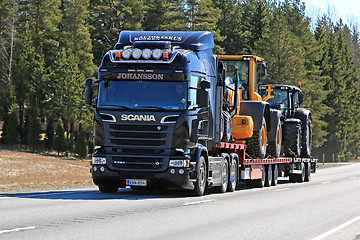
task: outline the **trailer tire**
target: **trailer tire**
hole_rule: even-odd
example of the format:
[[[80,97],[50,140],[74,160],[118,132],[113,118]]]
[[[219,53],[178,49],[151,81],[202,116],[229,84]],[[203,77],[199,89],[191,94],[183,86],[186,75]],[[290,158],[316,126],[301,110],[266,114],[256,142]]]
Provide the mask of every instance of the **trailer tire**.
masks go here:
[[[261,188],[263,188],[265,185],[266,178],[265,165],[262,165],[262,178],[260,179],[254,179],[253,181],[254,187]]]
[[[297,182],[302,183],[305,181],[305,165],[303,162],[299,163],[298,162],[298,167],[296,168],[301,169],[302,174],[301,172],[301,174],[297,174],[296,177]]]
[[[306,158],[311,156],[312,144],[312,132],[311,119],[308,117],[306,121],[305,129],[302,129],[303,133],[303,137],[304,137],[303,141],[304,141],[302,146],[301,153],[301,157],[305,157]]]
[[[267,187],[271,186],[272,176],[272,169],[271,165],[265,165],[265,173],[266,173],[265,177],[265,181],[264,186]]]
[[[312,163],[308,162],[306,163],[305,164],[305,176],[304,180],[305,182],[309,182],[311,178],[311,164]]]
[[[296,175],[294,174],[289,174],[289,182],[294,183],[296,182]]]
[[[204,195],[207,183],[207,167],[206,162],[203,156],[200,156],[198,164],[199,164],[197,170],[197,179],[195,183],[194,181],[194,188],[193,192],[195,196],[202,196]]]
[[[272,157],[277,158],[279,157],[281,153],[282,139],[282,132],[281,121],[279,120],[277,125],[276,128],[276,136],[274,141],[269,141],[268,149],[269,155],[274,156]]]
[[[296,157],[300,156],[301,152],[301,128],[300,124],[296,123],[285,123],[284,126],[284,130],[283,139],[285,156],[290,157],[296,156],[294,157]]]
[[[279,165],[275,164],[273,165],[272,166],[272,177],[271,184],[272,186],[276,186],[278,182],[278,166]]]
[[[258,158],[265,158],[266,154],[267,142],[267,127],[266,122],[264,116],[263,118],[261,127],[259,131],[253,132],[253,136],[247,140],[246,144],[247,146],[248,153],[251,157]]]
[[[116,193],[118,191],[118,187],[114,185],[100,185],[102,186],[98,186],[98,187],[100,191],[100,192],[105,193]]]

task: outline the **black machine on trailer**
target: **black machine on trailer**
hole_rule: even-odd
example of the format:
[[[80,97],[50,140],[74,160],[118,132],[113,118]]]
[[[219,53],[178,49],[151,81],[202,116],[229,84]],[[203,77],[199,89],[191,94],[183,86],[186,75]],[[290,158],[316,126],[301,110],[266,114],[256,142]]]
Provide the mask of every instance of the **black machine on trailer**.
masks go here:
[[[225,132],[230,132],[224,125],[224,117],[231,115],[226,113],[224,93],[225,85],[225,72],[222,65],[211,52],[214,46],[213,35],[209,32],[142,32],[122,31],[118,43],[104,56],[94,86],[92,79],[86,79],[85,102],[94,107],[94,150],[91,170],[94,183],[98,186],[101,192],[116,192],[118,188],[129,187],[139,189],[155,186],[187,188],[192,190],[195,195],[202,196],[207,188],[213,188],[219,192],[234,191],[240,179],[259,181],[267,176],[264,169],[269,165],[271,174],[275,165],[293,163],[292,157],[271,161],[258,159],[256,165],[261,167],[253,168],[253,163],[246,164],[245,144],[223,142]],[[98,87],[97,98],[93,101],[93,90]]]

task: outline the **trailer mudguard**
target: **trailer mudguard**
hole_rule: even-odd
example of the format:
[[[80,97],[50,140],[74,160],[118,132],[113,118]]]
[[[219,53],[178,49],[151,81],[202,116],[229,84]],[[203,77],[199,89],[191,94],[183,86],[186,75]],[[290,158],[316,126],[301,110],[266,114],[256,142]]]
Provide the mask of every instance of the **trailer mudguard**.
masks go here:
[[[268,135],[268,141],[274,141],[276,140],[276,136],[277,126],[279,122],[280,120],[281,122],[281,117],[282,115],[280,110],[274,109],[270,109],[271,121],[271,129]]]
[[[262,118],[265,117],[265,119],[267,127],[267,131],[271,131],[271,123],[270,118],[271,120],[270,112],[270,108],[268,103],[263,101],[240,101],[240,111],[239,115],[247,115],[252,117],[254,122],[254,131],[259,131],[262,125]]]
[[[305,134],[307,133],[302,129],[306,129],[307,120],[310,118],[311,121],[311,111],[303,108],[300,108],[296,110],[295,114],[295,118],[299,119],[301,121],[302,137],[302,144],[305,144],[306,137]]]

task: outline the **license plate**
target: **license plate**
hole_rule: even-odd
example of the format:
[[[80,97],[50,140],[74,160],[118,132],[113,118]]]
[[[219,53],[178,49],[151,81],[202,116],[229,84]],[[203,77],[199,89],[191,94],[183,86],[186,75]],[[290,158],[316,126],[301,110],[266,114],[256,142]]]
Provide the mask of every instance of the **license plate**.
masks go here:
[[[147,186],[147,180],[141,179],[127,179],[126,181],[126,185],[131,186]]]

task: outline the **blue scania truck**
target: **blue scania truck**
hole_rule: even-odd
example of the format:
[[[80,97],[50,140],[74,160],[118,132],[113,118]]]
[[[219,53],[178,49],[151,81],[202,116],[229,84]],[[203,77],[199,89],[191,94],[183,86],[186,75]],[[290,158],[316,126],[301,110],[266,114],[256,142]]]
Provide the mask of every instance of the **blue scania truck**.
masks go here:
[[[86,79],[85,102],[94,107],[94,152],[92,157],[91,170],[93,180],[101,192],[114,192],[127,186],[136,189],[150,188],[158,186],[190,189],[195,195],[200,196],[210,187],[219,192],[234,191],[240,179],[253,183],[257,186],[275,185],[282,170],[286,175],[295,174],[302,175],[311,173],[297,167],[296,160],[291,158],[261,159],[246,159],[245,144],[231,143],[231,119],[236,106],[236,90],[231,96],[235,99],[229,99],[228,94],[229,88],[226,84],[226,74],[222,63],[213,53],[214,44],[213,35],[208,31],[192,32],[121,31],[116,47],[105,54],[99,67],[97,80]],[[97,93],[93,99],[95,88]],[[238,87],[236,81],[234,88]]]

